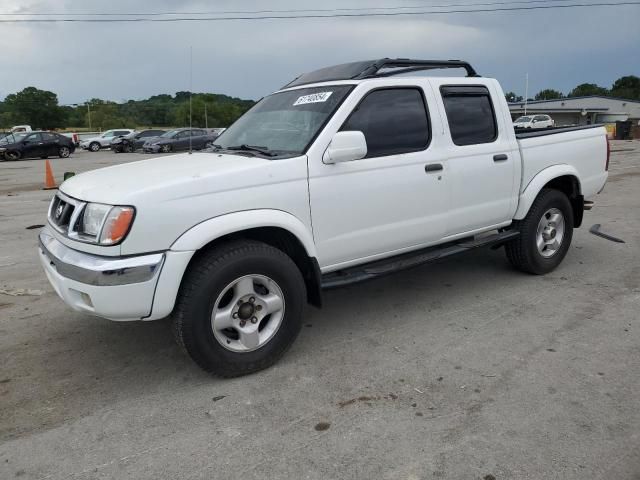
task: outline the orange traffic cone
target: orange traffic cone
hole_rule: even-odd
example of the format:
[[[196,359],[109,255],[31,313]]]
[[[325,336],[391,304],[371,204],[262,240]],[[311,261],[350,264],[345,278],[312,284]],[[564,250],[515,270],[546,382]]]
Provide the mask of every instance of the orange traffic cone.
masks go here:
[[[45,160],[45,184],[43,189],[46,190],[55,189],[57,188],[49,160]]]

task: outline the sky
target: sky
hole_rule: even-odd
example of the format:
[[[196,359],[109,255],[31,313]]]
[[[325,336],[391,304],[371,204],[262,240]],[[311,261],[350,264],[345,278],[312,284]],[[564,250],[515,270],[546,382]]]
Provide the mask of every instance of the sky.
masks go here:
[[[27,86],[54,91],[62,104],[81,103],[93,97],[121,101],[190,89],[190,47],[193,53],[192,91],[220,93],[247,99],[257,99],[277,89],[302,72],[344,62],[389,57],[432,59],[458,58],[469,61],[481,75],[498,79],[505,90],[525,95],[525,74],[529,75],[529,97],[544,88],[553,88],[567,93],[577,84],[588,82],[610,87],[613,81],[623,75],[640,75],[640,5],[624,6],[418,16],[207,22],[143,23],[0,23],[0,43],[3,53],[0,62],[0,99]],[[0,0],[0,13],[128,13],[349,8],[413,6],[429,8],[435,5],[494,2],[499,0],[255,0],[216,1],[122,0]],[[3,20],[23,17],[0,16]]]

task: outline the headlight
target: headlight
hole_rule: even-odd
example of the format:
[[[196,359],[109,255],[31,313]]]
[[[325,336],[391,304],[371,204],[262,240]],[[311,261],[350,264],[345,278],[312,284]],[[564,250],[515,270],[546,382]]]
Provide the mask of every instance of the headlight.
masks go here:
[[[92,237],[96,243],[103,245],[113,245],[118,243],[126,236],[130,229],[134,216],[135,208],[126,206],[116,206],[94,203],[90,203],[85,206],[79,226],[79,233],[84,236]]]
[[[99,234],[106,215],[112,207],[108,205],[93,203],[91,203],[85,206],[81,226],[81,230],[83,234],[95,237]]]

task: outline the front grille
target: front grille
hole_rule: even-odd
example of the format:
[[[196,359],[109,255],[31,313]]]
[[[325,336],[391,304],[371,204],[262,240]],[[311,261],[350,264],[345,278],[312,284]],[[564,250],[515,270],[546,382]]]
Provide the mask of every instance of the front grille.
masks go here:
[[[67,196],[61,192],[58,192],[51,202],[49,210],[48,218],[50,225],[64,235],[77,240],[85,240],[79,236],[77,230],[78,220],[86,204]]]
[[[51,206],[49,219],[53,225],[63,232],[68,232],[70,223],[75,209],[75,206],[56,195],[54,198]]]

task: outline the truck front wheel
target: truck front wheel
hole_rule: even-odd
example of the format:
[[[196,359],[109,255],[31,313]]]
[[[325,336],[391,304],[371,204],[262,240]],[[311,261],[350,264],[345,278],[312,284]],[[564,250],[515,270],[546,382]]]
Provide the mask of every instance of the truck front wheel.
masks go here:
[[[298,335],[302,322],[302,313],[306,296],[304,280],[295,263],[282,251],[261,242],[242,240],[217,246],[201,254],[185,274],[173,314],[173,329],[177,341],[200,367],[216,376],[227,377],[239,376],[269,367],[283,355]]]
[[[514,221],[513,227],[520,231],[520,236],[505,245],[507,257],[511,264],[521,271],[538,275],[547,273],[555,269],[563,260],[570,246],[573,230],[573,211],[570,201],[563,192],[552,189],[543,189],[534,202],[525,218],[519,221]]]

